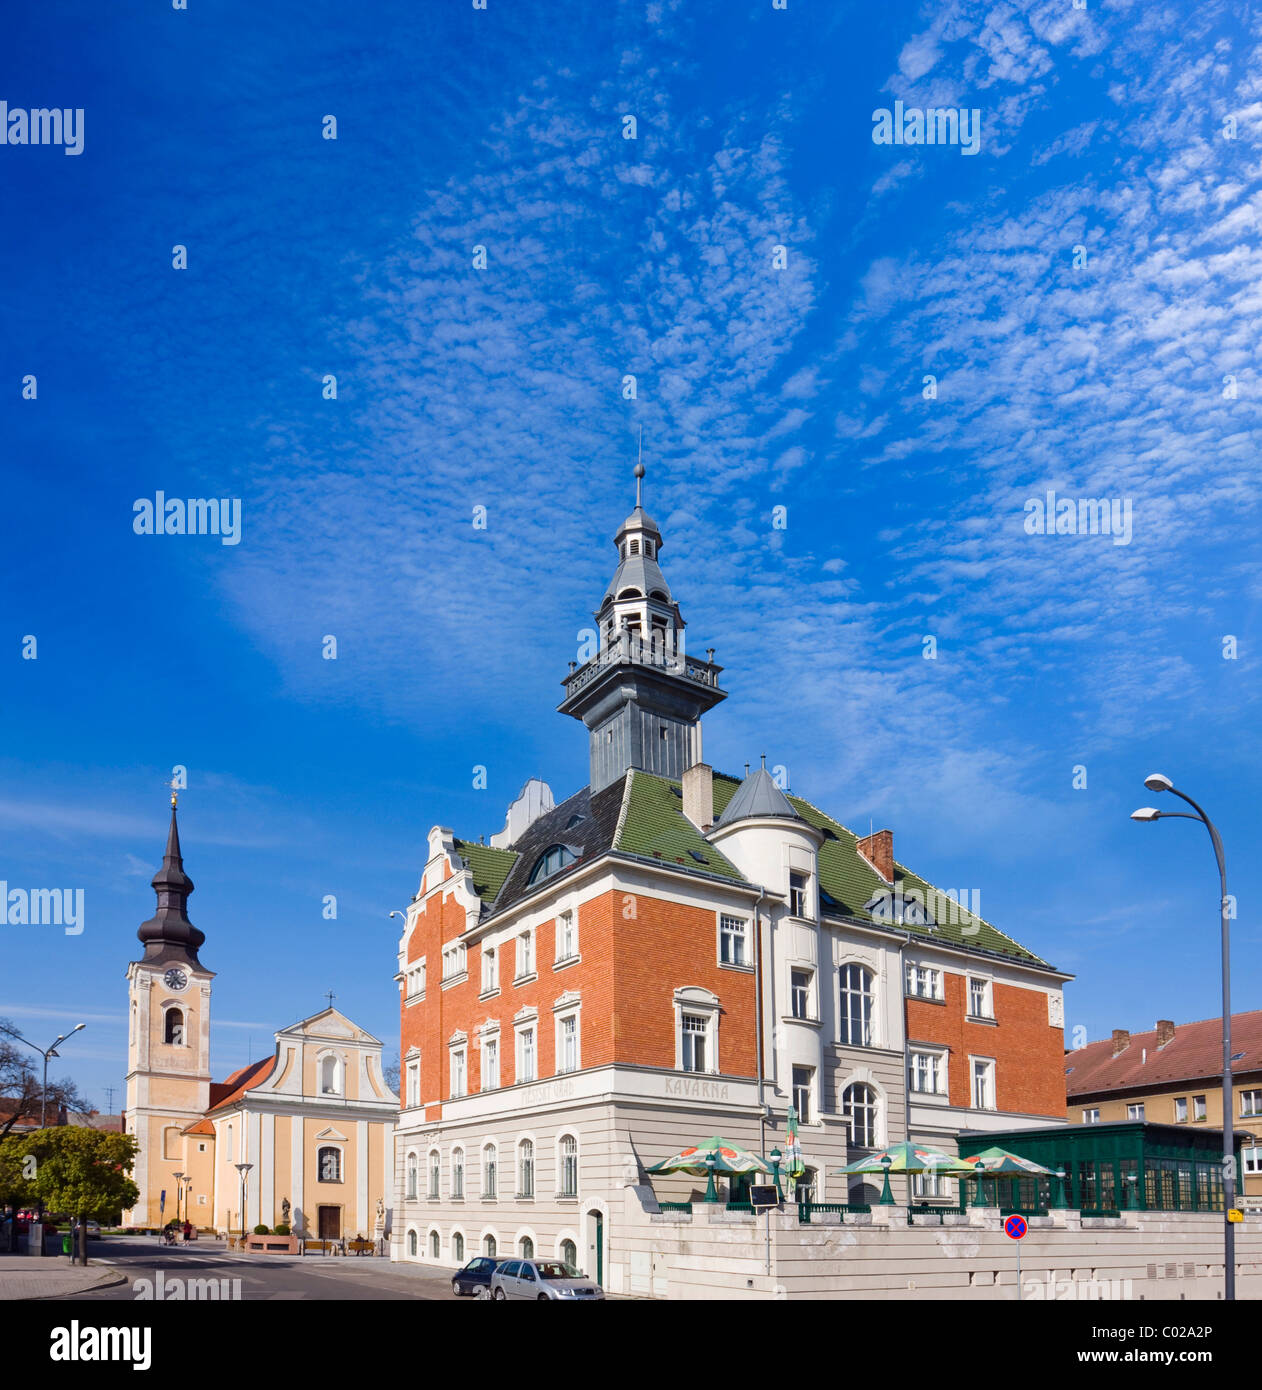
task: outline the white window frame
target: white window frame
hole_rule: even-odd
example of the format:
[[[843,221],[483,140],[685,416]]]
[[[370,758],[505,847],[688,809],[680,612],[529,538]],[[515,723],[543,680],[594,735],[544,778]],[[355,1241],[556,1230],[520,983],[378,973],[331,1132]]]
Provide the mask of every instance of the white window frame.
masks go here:
[[[426,961],[423,957],[408,966],[405,975],[406,986],[405,991],[405,1002],[422,999],[426,991]]]
[[[481,993],[483,996],[499,992],[499,971],[498,953],[495,947],[484,945],[482,949],[482,970]]]
[[[537,1016],[532,1015],[514,1025],[515,1040],[514,1079],[517,1084],[527,1084],[537,1081],[539,1076],[539,1040]],[[528,1076],[524,1065],[526,1035],[530,1035],[531,1043],[531,1063]]]
[[[968,1018],[983,1019],[990,1021],[994,1020],[993,995],[993,983],[989,978],[971,973],[967,978],[966,985],[968,1004]],[[974,1010],[974,985],[981,985],[981,1011]]]
[[[1083,1108],[1082,1115],[1084,1124],[1092,1124],[1100,1122],[1100,1111],[1098,1107]]]
[[[564,1075],[576,1072],[582,1069],[581,1050],[581,1028],[580,1005],[568,1005],[555,1013],[555,1075]],[[573,1022],[573,1066],[563,1066],[566,1031],[566,1024]]]
[[[791,868],[788,872],[788,889],[787,898],[789,915],[799,920],[813,920],[813,915],[810,910],[812,895],[812,885],[810,872]],[[794,885],[794,878],[802,879],[799,899],[799,892]]]
[[[463,1200],[464,1196],[465,1161],[465,1151],[462,1145],[454,1145],[451,1150],[450,1161],[451,1176],[449,1197],[453,1200]]]
[[[943,973],[940,967],[907,960],[904,987],[907,997],[941,1002],[943,998]]]
[[[432,1147],[427,1153],[426,1160],[426,1182],[427,1200],[436,1200],[441,1198],[441,1185],[442,1171],[441,1150]]]
[[[877,1045],[877,1034],[879,1018],[877,985],[878,979],[877,972],[870,963],[862,960],[848,960],[840,963],[837,970],[838,992],[838,1043],[843,1046],[858,1047],[871,1047]],[[867,1038],[857,1042],[847,1037],[849,1021],[848,999],[851,995],[868,1000],[866,1026]],[[845,981],[849,971],[857,971],[867,978],[866,988],[861,990],[850,989]]]
[[[1173,1110],[1174,1114],[1174,1123],[1179,1124],[1187,1123],[1189,1115],[1188,1098],[1185,1096],[1172,1099]]]
[[[848,1118],[852,1119],[851,1112],[852,1107],[848,1106],[846,1096],[853,1088],[862,1087],[869,1093],[872,1116],[871,1133],[872,1144],[868,1144],[856,1139],[852,1120],[850,1130],[850,1144],[858,1148],[878,1148],[882,1142],[884,1111],[884,1098],[872,1081],[863,1077],[853,1077],[842,1086],[840,1094],[841,1106],[841,1113]]]
[[[949,1097],[949,1052],[945,1049],[922,1046],[909,1047],[908,1065],[909,1075],[907,1082],[913,1095],[936,1095]],[[933,1078],[938,1084],[932,1089],[926,1089],[913,1083],[923,1072],[931,1072]],[[918,1059],[924,1059],[933,1064],[929,1067],[917,1067]]]
[[[406,1200],[417,1200],[419,1193],[419,1158],[416,1150],[411,1150],[406,1157]]]
[[[536,944],[534,931],[528,929],[517,934],[515,952],[515,982],[521,982],[534,978],[536,974],[535,948]]]
[[[492,1032],[481,1038],[480,1091],[497,1090],[500,1086],[501,1070],[501,1061],[499,1053],[499,1032]],[[492,1066],[489,1060],[494,1059]]]
[[[443,983],[444,987],[467,978],[467,945],[462,942],[453,942],[444,947],[442,953]]]
[[[536,1195],[538,1174],[538,1160],[537,1147],[532,1136],[520,1136],[514,1147],[515,1170],[515,1195],[519,1198],[532,1198]],[[530,1148],[529,1186],[523,1182],[523,1150],[528,1144]]]
[[[420,1107],[420,1063],[419,1058],[406,1062],[406,1103],[405,1108],[413,1109]]]
[[[1262,1116],[1262,1089],[1249,1088],[1240,1090],[1240,1118],[1254,1118]]]
[[[579,1170],[580,1148],[578,1136],[574,1131],[568,1130],[558,1135],[556,1143],[556,1165],[557,1183],[556,1198],[566,1200],[577,1199],[579,1191]],[[574,1145],[573,1164],[573,1174],[574,1180],[572,1190],[567,1189],[565,1183],[565,1166],[566,1162],[563,1146],[566,1139],[572,1140]]]
[[[498,1156],[498,1144],[493,1141],[486,1141],[481,1148],[481,1190],[483,1198],[487,1200],[498,1200],[499,1173]]]
[[[462,1098],[468,1094],[468,1058],[467,1043],[462,1043],[451,1046],[449,1054],[449,1098],[454,1099]]]
[[[1202,1122],[1207,1120],[1207,1095],[1193,1095],[1190,1097],[1191,1103],[1191,1114],[1192,1122]]]
[[[1243,1172],[1253,1174],[1262,1173],[1262,1144],[1253,1144],[1242,1149]]]
[[[818,1012],[815,1006],[815,971],[808,966],[790,964],[788,975],[789,983],[789,1016],[797,1021],[818,1022]],[[798,1013],[795,1007],[795,999],[797,992],[793,978],[798,975],[805,976],[806,982],[802,1013]]]
[[[750,920],[730,912],[720,912],[717,916],[717,962],[723,968],[752,971],[752,945],[750,929]],[[739,943],[739,952],[741,959],[725,959],[724,952],[725,942]]]
[[[943,1186],[945,1175],[936,1169],[926,1172],[912,1174],[913,1197],[920,1199],[937,1198],[947,1195]]]
[[[559,966],[580,959],[577,912],[572,908],[557,911],[555,922],[555,965]]]
[[[808,1125],[816,1123],[817,1115],[816,1087],[818,1076],[818,1068],[803,1064],[792,1064],[789,1074],[790,1103],[795,1108],[799,1123]],[[801,1071],[808,1072],[808,1079],[806,1086],[807,1104],[804,1108],[798,1102],[799,1093],[802,1088],[798,1086],[795,1073]]]
[[[969,1055],[970,1097],[970,1108],[992,1111],[997,1110],[997,1070],[995,1058]],[[981,1105],[977,1104],[978,1068],[983,1068],[983,1092],[986,1101]]]
[[[690,1074],[714,1075],[720,1072],[720,1024],[721,1012],[719,996],[701,987],[694,986],[675,989],[673,996],[675,1049],[674,1070],[684,1072],[684,1015],[703,1017],[707,1020],[706,1043],[706,1067],[703,1072]]]
[[[1127,1116],[1128,1120],[1144,1121],[1146,1112],[1144,1101],[1138,1103],[1128,1103],[1127,1110]]]

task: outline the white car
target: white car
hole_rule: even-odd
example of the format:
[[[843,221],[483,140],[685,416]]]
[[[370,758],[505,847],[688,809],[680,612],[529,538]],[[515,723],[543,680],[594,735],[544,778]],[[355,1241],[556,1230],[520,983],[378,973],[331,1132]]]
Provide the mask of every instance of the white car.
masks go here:
[[[571,1266],[558,1260],[508,1259],[499,1264],[490,1277],[491,1298],[501,1302],[508,1299],[582,1301],[603,1300],[606,1296],[600,1286]]]

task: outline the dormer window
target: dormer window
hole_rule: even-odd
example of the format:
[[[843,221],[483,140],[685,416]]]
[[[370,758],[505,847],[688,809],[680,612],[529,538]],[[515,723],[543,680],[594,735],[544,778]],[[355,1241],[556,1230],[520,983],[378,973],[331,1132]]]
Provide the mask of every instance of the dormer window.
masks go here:
[[[576,861],[577,856],[565,845],[557,844],[550,847],[540,856],[530,874],[529,883],[533,884],[541,881],[559,872],[570,864]]]

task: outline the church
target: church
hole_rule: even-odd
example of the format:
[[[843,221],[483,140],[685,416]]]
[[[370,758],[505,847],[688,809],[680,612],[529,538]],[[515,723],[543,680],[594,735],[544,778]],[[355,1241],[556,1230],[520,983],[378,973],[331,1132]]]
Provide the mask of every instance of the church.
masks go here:
[[[332,1007],[277,1031],[273,1052],[216,1083],[210,1069],[212,972],[198,958],[206,936],[187,918],[188,899],[195,885],[183,870],[175,795],[163,864],[151,883],[157,895],[157,911],[138,931],[144,954],[128,966],[129,1002],[128,1064],[124,1129],[137,1137],[139,1150],[133,1177],[141,1193],[135,1208],[123,1214],[126,1227],[152,1230],[176,1218],[200,1229],[237,1235],[258,1225],[287,1225],[296,1237],[336,1239],[385,1235],[384,1205],[391,1189],[397,1101],[382,1072],[382,1043]]]
[[[643,467],[636,465],[637,503],[614,535],[615,571],[595,613],[600,647],[563,677],[560,712],[585,726],[589,748],[589,783],[558,802],[547,784],[532,778],[488,842],[436,824],[398,947],[403,1085],[396,1141],[391,1258],[459,1266],[472,1254],[565,1259],[615,1293],[671,1296],[675,1277],[690,1288],[708,1256],[681,1254],[668,1275],[663,1233],[704,1198],[705,1179],[649,1170],[713,1135],[761,1157],[790,1147],[790,1120],[802,1161],[787,1194],[809,1203],[875,1202],[874,1186],[837,1170],[902,1140],[953,1151],[959,1134],[1064,1124],[1063,983],[1071,978],[899,862],[890,829],[858,835],[761,766],[729,777],[703,761],[702,717],[727,697],[712,649],[702,658],[685,651],[684,619],[659,561],[666,541],[642,502]],[[746,1176],[723,1181],[730,1221],[750,1220]],[[918,1176],[906,1197],[947,1198],[946,1180]],[[734,1297],[747,1283],[724,1269]]]

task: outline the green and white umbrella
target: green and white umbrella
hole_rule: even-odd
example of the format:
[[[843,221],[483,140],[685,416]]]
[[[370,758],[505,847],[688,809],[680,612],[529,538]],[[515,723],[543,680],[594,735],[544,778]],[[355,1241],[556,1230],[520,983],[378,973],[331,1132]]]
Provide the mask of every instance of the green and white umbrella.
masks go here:
[[[884,1175],[884,1185],[879,1201],[881,1205],[892,1205],[893,1200],[888,1181],[890,1172],[910,1174],[930,1172],[960,1175],[970,1170],[958,1159],[926,1147],[905,1142],[878,1151],[835,1171],[835,1175],[864,1174],[880,1173]]]
[[[961,1157],[961,1161],[970,1167],[969,1177],[1032,1177],[1055,1176],[1054,1171],[1034,1161],[993,1145],[975,1154]],[[981,1170],[976,1166],[981,1163]]]
[[[704,1176],[714,1172],[722,1174],[743,1174],[753,1172],[771,1172],[770,1165],[754,1153],[717,1135],[696,1144],[686,1147],[675,1155],[645,1169],[649,1174],[681,1172],[696,1176]]]

